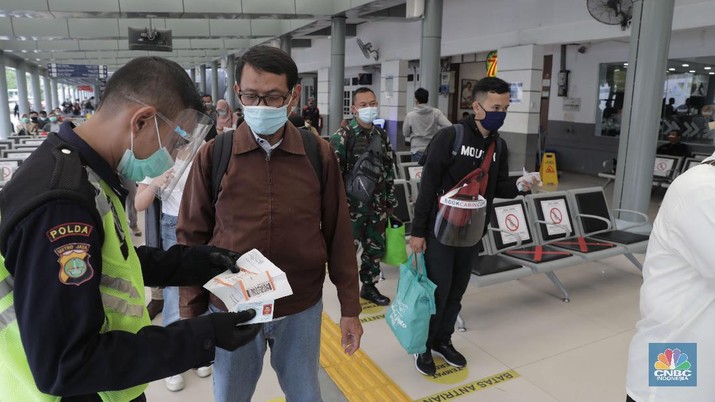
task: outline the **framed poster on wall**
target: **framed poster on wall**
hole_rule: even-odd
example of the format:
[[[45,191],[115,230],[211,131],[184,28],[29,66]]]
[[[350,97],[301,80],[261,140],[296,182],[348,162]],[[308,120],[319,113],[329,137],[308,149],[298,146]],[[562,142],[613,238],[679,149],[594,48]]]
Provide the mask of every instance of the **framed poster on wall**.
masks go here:
[[[477,80],[462,79],[460,89],[461,87],[460,96],[460,109],[471,109],[473,100],[472,97],[472,93],[473,89],[477,82]]]

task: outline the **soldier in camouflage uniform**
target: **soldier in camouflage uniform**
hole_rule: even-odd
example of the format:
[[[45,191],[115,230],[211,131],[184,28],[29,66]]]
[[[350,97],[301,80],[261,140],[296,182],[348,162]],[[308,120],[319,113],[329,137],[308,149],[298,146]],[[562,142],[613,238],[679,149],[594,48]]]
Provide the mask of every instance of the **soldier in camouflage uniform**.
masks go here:
[[[379,305],[389,305],[390,299],[379,292],[376,287],[380,272],[380,261],[385,253],[385,231],[387,219],[397,204],[394,193],[394,181],[395,175],[391,147],[385,131],[371,123],[376,118],[378,104],[374,92],[364,86],[354,92],[352,110],[355,116],[345,128],[341,128],[331,137],[330,142],[336,154],[344,178],[352,169],[359,157],[366,151],[371,138],[377,135],[382,136],[382,176],[376,187],[373,198],[370,202],[364,203],[347,194],[354,237],[356,242],[361,244],[363,250],[361,259],[360,278],[362,285],[360,296]]]

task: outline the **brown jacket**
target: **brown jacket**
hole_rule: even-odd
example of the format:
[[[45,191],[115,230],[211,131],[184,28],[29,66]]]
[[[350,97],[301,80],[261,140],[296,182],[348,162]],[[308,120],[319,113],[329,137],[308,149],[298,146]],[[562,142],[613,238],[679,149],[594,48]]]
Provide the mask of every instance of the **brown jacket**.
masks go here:
[[[234,133],[231,161],[223,178],[214,211],[210,202],[213,140],[201,148],[194,162],[185,187],[177,227],[177,239],[179,244],[194,245],[207,244],[245,253],[254,247],[285,272],[294,294],[276,301],[274,316],[279,317],[298,313],[312,306],[320,300],[327,267],[332,283],[336,284],[342,317],[356,317],[360,314],[358,270],[345,191],[337,161],[328,143],[318,138],[322,166],[322,199],[321,185],[306,154],[300,132],[291,124],[286,124],[282,143],[271,152],[270,160],[256,141],[247,124],[242,123]],[[207,311],[207,295],[198,288],[182,288],[180,292],[180,313],[182,318],[194,317]],[[225,307],[212,295],[212,303],[220,307]]]

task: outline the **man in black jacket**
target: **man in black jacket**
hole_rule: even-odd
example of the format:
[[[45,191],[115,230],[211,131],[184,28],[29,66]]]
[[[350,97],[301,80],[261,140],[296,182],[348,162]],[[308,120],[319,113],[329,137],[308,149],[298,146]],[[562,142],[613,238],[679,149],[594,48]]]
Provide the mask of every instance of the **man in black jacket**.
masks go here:
[[[494,197],[511,198],[517,196],[519,191],[530,191],[535,175],[527,175],[515,180],[509,178],[508,153],[506,142],[499,137],[498,130],[503,124],[509,104],[509,84],[497,77],[488,77],[479,81],[473,89],[473,104],[474,118],[460,121],[463,126],[462,146],[455,147],[456,133],[454,126],[441,129],[436,134],[430,145],[421,180],[419,196],[416,202],[410,246],[414,252],[424,252],[429,279],[436,284],[435,298],[437,311],[431,318],[426,352],[415,356],[415,364],[418,371],[425,375],[433,375],[436,370],[431,351],[444,358],[447,363],[456,367],[466,366],[466,358],[452,346],[451,339],[457,317],[461,308],[461,299],[468,285],[474,258],[478,253],[478,246],[460,247],[444,245],[435,236],[435,220],[438,208],[438,198],[453,187],[465,176],[480,166],[491,143],[496,141],[495,152],[489,168],[489,179],[484,197],[487,201],[487,217]],[[457,149],[456,155],[451,154],[453,149]]]
[[[682,138],[682,135],[680,131],[676,129],[674,129],[669,132],[667,138],[669,142],[658,147],[656,151],[657,154],[671,155],[676,156],[688,157],[690,153],[689,147],[685,144],[681,142]]]

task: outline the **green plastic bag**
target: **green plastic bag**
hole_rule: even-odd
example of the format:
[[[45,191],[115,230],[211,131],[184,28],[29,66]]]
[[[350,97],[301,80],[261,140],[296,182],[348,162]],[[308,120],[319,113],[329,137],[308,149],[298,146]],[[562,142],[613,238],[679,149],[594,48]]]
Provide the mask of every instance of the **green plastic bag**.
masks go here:
[[[396,337],[402,347],[410,354],[425,352],[429,331],[429,325],[431,317],[436,311],[434,295],[436,285],[427,278],[424,254],[410,254],[407,263],[400,265],[400,273],[396,295],[392,303],[388,308],[386,314],[386,323]],[[412,267],[413,262],[416,258],[416,268]]]
[[[393,216],[388,219],[385,235],[386,239],[386,250],[381,262],[387,264],[397,266],[405,262],[408,258],[406,249],[405,230],[405,226],[400,220]]]

